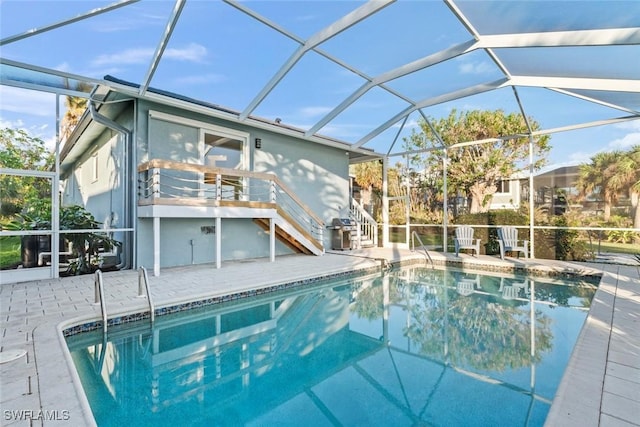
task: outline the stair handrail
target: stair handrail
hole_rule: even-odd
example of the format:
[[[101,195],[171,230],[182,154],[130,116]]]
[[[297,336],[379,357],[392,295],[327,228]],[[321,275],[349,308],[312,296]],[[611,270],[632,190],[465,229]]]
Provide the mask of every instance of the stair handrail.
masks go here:
[[[431,258],[429,253],[417,232],[414,229],[411,234],[412,240],[412,250],[415,251],[415,240],[417,239],[425,253],[426,257],[430,263],[433,270],[434,264],[432,258]]]
[[[376,221],[357,200],[351,197],[351,214],[357,225],[359,233],[362,233],[362,228],[364,228],[364,234],[368,240],[373,242],[374,247],[378,247],[378,224]]]
[[[303,202],[274,174],[272,180],[274,187],[275,198],[274,202],[280,207],[301,226],[309,232],[311,236],[315,239],[323,246],[323,237],[325,225],[324,221],[319,217]]]

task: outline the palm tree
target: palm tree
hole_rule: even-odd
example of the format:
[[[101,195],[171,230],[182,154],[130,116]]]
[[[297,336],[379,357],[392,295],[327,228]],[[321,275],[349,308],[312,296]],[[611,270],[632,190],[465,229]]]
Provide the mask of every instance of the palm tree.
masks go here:
[[[617,164],[616,173],[614,177],[615,181],[623,188],[627,189],[631,201],[632,209],[631,215],[634,228],[640,228],[640,211],[639,207],[640,195],[640,144],[631,148],[629,152],[624,153]]]
[[[623,187],[622,180],[617,176],[618,164],[623,154],[618,151],[598,153],[592,157],[591,163],[580,165],[579,170],[579,176],[575,186],[580,190],[583,197],[593,194],[599,195],[604,205],[604,220],[609,221],[611,214],[611,208],[617,197]]]
[[[382,167],[379,162],[375,161],[370,162],[360,163],[351,167],[351,173],[353,173],[355,177],[355,181],[361,186],[362,190],[361,196],[363,205],[368,206],[370,214],[374,215],[374,195],[380,196],[382,189]]]
[[[61,140],[64,141],[70,136],[87,106],[87,99],[79,97],[67,96],[65,100],[66,111],[61,123]]]

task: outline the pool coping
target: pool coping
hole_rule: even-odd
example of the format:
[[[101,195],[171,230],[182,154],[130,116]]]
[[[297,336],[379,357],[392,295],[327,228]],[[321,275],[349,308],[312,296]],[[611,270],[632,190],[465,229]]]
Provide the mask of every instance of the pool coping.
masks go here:
[[[377,273],[381,268],[386,269],[399,268],[424,264],[420,259],[384,263],[379,267],[364,267],[359,269],[326,274],[279,284],[239,291],[234,293],[216,296],[203,296],[183,301],[172,301],[171,305],[155,307],[155,316],[162,316],[232,301],[237,301],[245,298],[298,288],[304,286],[315,285],[327,280],[338,278],[358,277]],[[101,329],[102,320],[92,316],[87,318],[77,318],[62,322],[57,326],[58,336],[61,342],[68,367],[72,374],[72,379],[81,400],[82,409],[88,423],[92,426],[96,426],[95,419],[69,351],[65,338],[71,335]],[[543,278],[577,279],[584,278],[591,280],[595,277],[601,277],[601,274],[581,274],[572,270],[560,271],[553,269],[546,269],[519,267],[499,267],[469,261],[465,263],[459,260],[438,260],[432,263],[445,268],[450,267],[464,271],[475,272],[497,272],[512,275],[523,274]],[[115,313],[116,317],[109,318],[107,325],[109,327],[151,318],[149,311],[142,312],[129,310],[122,313]]]
[[[571,276],[582,275],[586,272],[603,274],[587,319],[580,333],[547,419],[547,425],[599,425],[603,395],[602,374],[606,367],[607,355],[602,352],[596,362],[601,369],[595,369],[587,363],[592,359],[582,357],[592,352],[595,340],[601,343],[610,337],[613,326],[611,322],[613,306],[610,299],[615,297],[618,276],[614,271],[616,266],[539,261],[509,259],[504,262],[496,258],[463,256],[457,258],[450,254],[434,253],[432,257],[437,265],[466,269],[486,271],[497,271],[510,274],[532,271],[540,272],[536,276],[557,277],[560,271],[570,271]],[[38,402],[34,404],[35,409],[56,411],[61,408],[62,401],[59,396],[66,396],[64,410],[73,414],[73,422],[77,422],[79,412],[87,425],[95,425],[92,412],[83,403],[84,392],[77,385],[79,381],[73,362],[62,354],[66,346],[63,334],[65,328],[83,321],[93,321],[100,316],[94,306],[91,311],[84,307],[85,315],[68,317],[64,314],[47,317],[28,333],[27,346],[33,360],[27,362],[36,367],[36,375],[29,376],[29,390],[33,379]],[[386,265],[411,265],[425,262],[424,257],[412,252],[394,250],[390,252],[382,250],[359,255],[364,261],[332,269],[333,274],[360,274],[368,268],[374,271]],[[574,392],[585,389],[574,377],[581,378],[585,362],[593,374],[590,392],[596,394],[587,404],[594,410],[577,412],[581,414],[589,414],[587,424],[582,422],[585,417],[577,417],[574,410],[567,414],[566,408],[584,401],[584,395]],[[283,281],[270,276],[262,281],[264,288]],[[64,423],[64,419],[40,420],[43,426]],[[631,280],[636,287],[639,283],[636,270]],[[127,309],[113,312],[112,316],[116,314],[136,311]],[[60,360],[65,360],[68,369],[61,369]],[[322,280],[319,275],[314,275],[314,281]],[[9,404],[20,404],[18,398]],[[57,335],[54,346],[52,342],[53,335]],[[486,268],[488,263],[492,263],[492,267]],[[640,368],[639,362],[633,368]],[[249,290],[244,288],[239,294]],[[273,276],[278,276],[277,269]],[[300,275],[305,276],[306,270]],[[69,398],[75,395],[77,399]]]

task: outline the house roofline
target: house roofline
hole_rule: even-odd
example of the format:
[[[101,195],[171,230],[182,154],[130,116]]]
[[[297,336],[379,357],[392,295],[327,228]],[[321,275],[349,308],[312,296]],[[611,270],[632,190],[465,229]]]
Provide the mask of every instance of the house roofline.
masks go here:
[[[108,84],[109,90],[121,93],[127,96],[148,100],[166,105],[172,106],[238,123],[289,136],[317,143],[335,148],[343,149],[350,153],[350,158],[357,161],[367,158],[374,160],[384,157],[370,148],[354,148],[350,143],[322,135],[305,136],[305,130],[279,122],[253,115],[244,120],[240,119],[240,112],[229,108],[151,87],[141,96],[139,92],[139,85],[107,75],[103,78]]]

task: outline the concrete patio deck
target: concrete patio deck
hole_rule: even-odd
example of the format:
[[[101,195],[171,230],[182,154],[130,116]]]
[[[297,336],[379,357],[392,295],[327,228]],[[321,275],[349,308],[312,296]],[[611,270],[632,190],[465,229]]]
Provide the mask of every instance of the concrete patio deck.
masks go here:
[[[538,273],[568,271],[587,274],[602,272],[602,280],[547,419],[548,426],[640,426],[640,266],[507,259],[503,261],[494,257],[462,255],[459,259],[451,254],[431,253],[437,264],[452,263],[464,268],[497,269],[517,268]],[[1,424],[9,426],[58,425],[81,426],[92,425],[93,420],[74,384],[75,370],[68,364],[63,350],[64,342],[59,331],[61,327],[100,317],[100,308],[94,305],[93,275],[6,285],[0,288],[1,357],[8,358],[14,350],[26,352],[22,357],[0,364],[0,400],[2,407]],[[386,262],[425,262],[423,253],[403,250],[377,248],[326,254],[320,257],[302,255],[278,257],[274,264],[264,260],[224,263],[220,270],[208,265],[164,269],[159,277],[150,277],[152,296],[157,307],[215,296],[225,295],[330,274],[377,267]],[[104,274],[107,309],[110,317],[149,309],[146,300],[138,298],[138,272],[128,270]]]

